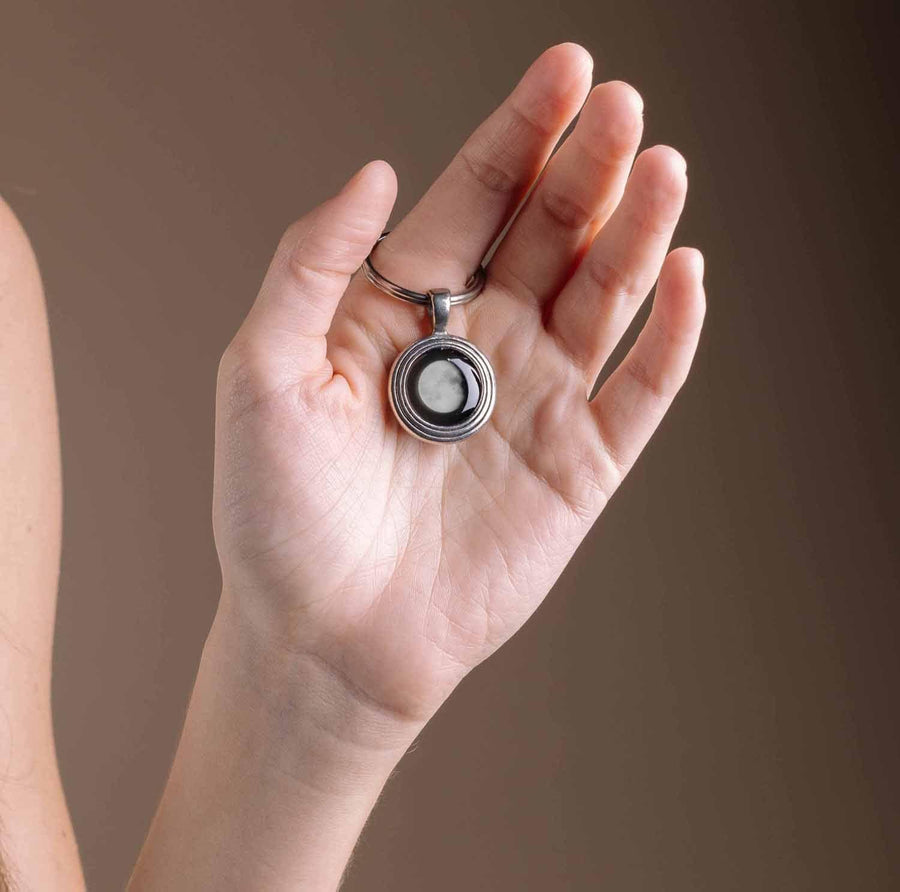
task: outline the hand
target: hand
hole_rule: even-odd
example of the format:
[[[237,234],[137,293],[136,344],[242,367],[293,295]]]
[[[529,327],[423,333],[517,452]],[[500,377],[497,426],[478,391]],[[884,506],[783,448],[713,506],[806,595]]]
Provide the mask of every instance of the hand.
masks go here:
[[[394,174],[384,162],[369,163],[338,194],[287,230],[255,304],[222,360],[218,390],[214,522],[224,590],[204,651],[171,776],[133,877],[131,889],[335,889],[365,821],[383,785],[413,737],[462,677],[514,633],[541,601],[645,444],[687,374],[703,318],[702,259],[694,250],[666,251],[686,193],[685,165],[677,153],[661,146],[644,152],[630,169],[641,134],[640,99],[631,88],[615,82],[594,88],[572,133],[542,172],[556,141],[581,106],[590,85],[590,59],[580,47],[561,44],[539,58],[503,105],[482,124],[407,218],[376,248],[376,265],[385,275],[413,289],[460,288],[540,174],[539,181],[488,264],[488,286],[476,301],[451,311],[449,329],[469,338],[489,356],[497,375],[497,404],[490,422],[470,439],[454,445],[426,444],[401,431],[386,402],[388,369],[400,350],[430,330],[425,312],[377,291],[356,271],[386,224],[396,192]],[[651,317],[628,356],[589,403],[595,377],[659,275]]]
[[[473,303],[452,309],[449,330],[470,339],[490,358],[497,375],[497,404],[490,422],[472,438],[454,445],[423,444],[400,429],[386,401],[387,375],[395,355],[430,330],[427,312],[374,289],[357,270],[387,222],[396,193],[395,175],[384,161],[368,164],[336,195],[289,228],[281,242],[254,307],[222,359],[218,389],[214,525],[224,579],[223,605],[275,649],[309,661],[352,696],[399,722],[424,723],[464,675],[506,641],[539,605],[653,432],[688,373],[703,319],[702,258],[696,250],[680,249],[665,256],[686,195],[685,163],[676,151],[660,146],[644,151],[632,166],[642,130],[642,101],[631,87],[613,81],[590,90],[591,60],[582,48],[566,43],[549,49],[533,64],[509,97],[473,134],[425,196],[375,251],[375,264],[386,276],[416,290],[461,287],[539,176],[537,184],[489,263],[487,288]],[[589,403],[596,376],[658,277],[653,313],[627,357]],[[543,170],[556,142],[584,103],[577,125]]]

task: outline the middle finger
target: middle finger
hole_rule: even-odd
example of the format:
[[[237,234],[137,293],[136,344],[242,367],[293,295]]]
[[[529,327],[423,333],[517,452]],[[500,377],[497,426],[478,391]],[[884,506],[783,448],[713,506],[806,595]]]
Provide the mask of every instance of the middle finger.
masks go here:
[[[528,303],[540,306],[559,292],[596,232],[609,217],[620,200],[642,133],[642,99],[635,89],[622,82],[610,82],[596,86],[589,95],[574,130],[551,160],[491,261],[491,278]]]

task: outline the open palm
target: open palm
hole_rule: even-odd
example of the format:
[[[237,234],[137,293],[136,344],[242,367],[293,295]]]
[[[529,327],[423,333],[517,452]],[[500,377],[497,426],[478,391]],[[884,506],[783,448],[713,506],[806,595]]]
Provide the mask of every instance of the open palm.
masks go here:
[[[489,357],[497,376],[497,406],[487,426],[464,442],[446,446],[418,441],[403,431],[387,404],[387,375],[400,350],[430,331],[426,312],[379,292],[356,272],[387,221],[397,189],[393,172],[383,161],[368,164],[334,197],[287,230],[256,302],[222,361],[219,384],[214,521],[226,596],[276,643],[317,661],[356,694],[390,714],[426,719],[463,675],[508,639],[538,606],[652,433],[688,372],[703,318],[702,259],[693,249],[666,253],[687,191],[684,162],[672,148],[649,148],[632,164],[641,134],[641,104],[633,88],[614,82],[590,89],[591,61],[582,48],[567,43],[548,50],[534,63],[506,101],[480,126],[413,210],[375,250],[376,265],[390,278],[416,290],[444,287],[457,291],[528,195],[488,264],[488,286],[474,302],[451,311],[449,330],[470,339]],[[596,376],[658,277],[659,283],[651,317],[628,356],[591,401],[587,400]],[[554,145],[583,104],[577,125],[548,163]]]

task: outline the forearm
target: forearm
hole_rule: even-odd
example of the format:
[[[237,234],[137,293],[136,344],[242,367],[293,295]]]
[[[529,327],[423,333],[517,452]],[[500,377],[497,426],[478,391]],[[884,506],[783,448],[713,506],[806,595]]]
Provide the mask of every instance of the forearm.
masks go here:
[[[59,440],[51,358],[43,293],[35,259],[26,237],[8,207],[0,199],[0,767],[0,862],[9,874],[13,889],[82,890],[83,884],[78,856],[57,767],[51,715],[51,664],[60,550],[61,508]]]
[[[182,736],[164,796],[131,881],[131,891],[159,889],[336,890],[365,821],[389,775],[418,730],[354,696],[341,679],[310,657],[278,651],[255,633],[237,614],[231,601],[224,595],[203,653]]]

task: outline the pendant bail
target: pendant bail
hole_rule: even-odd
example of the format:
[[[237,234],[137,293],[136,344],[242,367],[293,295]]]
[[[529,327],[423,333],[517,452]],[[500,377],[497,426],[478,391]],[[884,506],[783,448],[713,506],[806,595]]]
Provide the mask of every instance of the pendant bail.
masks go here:
[[[447,289],[432,289],[428,291],[434,334],[445,334],[451,306],[451,292]]]

